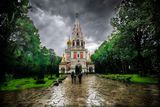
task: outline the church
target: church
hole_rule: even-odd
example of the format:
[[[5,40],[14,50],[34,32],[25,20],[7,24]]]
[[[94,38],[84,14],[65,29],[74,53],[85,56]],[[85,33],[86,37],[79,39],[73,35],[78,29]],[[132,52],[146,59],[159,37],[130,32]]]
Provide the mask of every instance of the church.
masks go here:
[[[72,72],[77,73],[77,71],[79,71],[83,73],[91,73],[95,72],[95,67],[92,61],[91,62],[90,54],[89,54],[87,49],[85,47],[85,42],[83,33],[82,33],[80,24],[78,19],[80,14],[76,13],[75,23],[74,24],[72,33],[71,38],[68,39],[67,44],[67,48],[65,50],[64,54],[63,54],[61,62],[59,66],[59,73],[70,73]]]

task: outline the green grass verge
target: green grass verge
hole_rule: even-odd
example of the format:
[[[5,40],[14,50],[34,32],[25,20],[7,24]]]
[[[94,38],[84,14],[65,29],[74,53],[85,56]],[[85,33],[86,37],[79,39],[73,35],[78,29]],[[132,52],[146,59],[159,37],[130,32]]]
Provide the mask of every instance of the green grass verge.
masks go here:
[[[158,83],[158,79],[157,78],[149,77],[142,77],[137,74],[112,74],[104,75],[105,74],[99,76],[105,78],[109,79],[116,80],[124,82],[138,83],[147,84],[154,84]]]
[[[26,78],[18,79],[14,79],[5,83],[1,85],[1,89],[0,90],[3,91],[8,91],[21,90],[30,88],[43,87],[48,87],[55,83],[57,79],[62,79],[63,78],[64,80],[65,76],[62,76],[58,78],[54,76],[53,77],[52,79],[49,79],[46,75],[44,79],[45,83],[43,84],[36,84],[36,80],[33,78]]]

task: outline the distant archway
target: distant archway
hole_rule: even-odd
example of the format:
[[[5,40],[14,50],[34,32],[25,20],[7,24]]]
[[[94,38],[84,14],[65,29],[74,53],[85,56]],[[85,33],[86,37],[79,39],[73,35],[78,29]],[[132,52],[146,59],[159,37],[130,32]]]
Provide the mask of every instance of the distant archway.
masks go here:
[[[81,64],[77,64],[75,67],[75,71],[76,75],[82,72],[82,65]]]
[[[91,67],[89,67],[89,71],[90,73],[93,72],[93,68]]]
[[[63,66],[61,69],[61,73],[65,73],[65,68]]]

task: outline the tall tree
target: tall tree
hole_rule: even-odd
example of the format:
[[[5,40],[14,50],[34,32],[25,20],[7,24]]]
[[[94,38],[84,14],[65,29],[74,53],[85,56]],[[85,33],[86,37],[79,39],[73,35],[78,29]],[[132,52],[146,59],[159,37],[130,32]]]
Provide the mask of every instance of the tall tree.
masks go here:
[[[26,0],[20,0],[22,1],[16,0],[1,0],[0,7],[0,48],[1,52],[0,53],[0,70],[1,68],[0,73],[0,82],[4,81],[4,75],[6,71],[8,71],[7,67],[8,65],[8,49],[10,46],[10,39],[9,39],[12,34],[13,36],[13,33],[15,29],[15,22],[17,18],[22,16],[27,7],[26,7],[28,3],[28,1]]]
[[[157,23],[160,23],[158,19],[159,15],[160,15],[158,9],[159,9],[158,5],[157,0],[123,0],[118,10],[117,11],[117,15],[112,20],[112,24],[115,30],[116,31],[112,33],[111,38],[104,42],[92,57],[95,62],[99,66],[106,65],[103,68],[108,70],[114,72],[115,68],[119,69],[124,72],[134,71],[134,73],[138,72],[142,75],[150,73],[155,73],[159,71],[158,69],[159,67],[160,62],[158,54],[159,52],[159,42],[160,38],[159,33],[160,33],[158,29],[160,28]],[[120,65],[122,66],[117,66]]]

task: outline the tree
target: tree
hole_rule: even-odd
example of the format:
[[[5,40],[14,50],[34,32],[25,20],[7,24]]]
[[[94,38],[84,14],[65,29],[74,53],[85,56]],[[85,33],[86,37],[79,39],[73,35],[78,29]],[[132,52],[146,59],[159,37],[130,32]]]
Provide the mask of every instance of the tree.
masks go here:
[[[59,58],[55,53],[51,53],[46,47],[42,47],[40,41],[39,35],[37,30],[33,23],[27,15],[28,9],[32,8],[31,7],[28,2],[28,0],[3,0],[1,4],[0,5],[1,9],[0,10],[0,48],[1,49],[0,56],[0,61],[1,59],[0,66],[1,64],[0,71],[0,82],[4,82],[5,80],[5,73],[10,74],[12,74],[14,78],[28,77],[38,76],[39,79],[43,80],[45,74],[46,74],[48,66],[52,65],[53,69],[57,72],[58,64],[60,63]],[[53,55],[54,58],[52,60],[50,59]]]
[[[0,61],[1,59],[0,66],[1,71],[0,74],[0,82],[3,82],[5,80],[4,75],[6,71],[7,73],[8,69],[6,68],[9,68],[8,65],[9,60],[8,55],[9,57],[8,51],[10,50],[8,50],[10,46],[10,39],[9,39],[12,34],[13,36],[13,33],[16,27],[15,26],[16,19],[24,15],[23,13],[27,10],[28,1],[26,0],[16,1],[18,0],[2,0],[0,4],[0,50],[1,48],[0,57]]]
[[[160,17],[159,7],[157,3],[157,0],[145,0],[141,1],[137,0],[123,0],[118,10],[117,11],[117,15],[111,21],[113,27],[114,27],[115,31],[111,35],[110,39],[106,40],[99,48],[92,57],[96,65],[96,69],[99,70],[103,70],[104,74],[107,71],[113,73],[135,73],[139,72],[142,76],[146,74],[156,73],[160,71],[158,70],[160,63],[160,62],[158,54],[159,52],[159,47],[158,49],[159,44],[160,36],[158,36],[160,33],[158,29],[160,29],[158,25],[160,22],[158,19],[159,15]],[[114,72],[118,70],[120,71],[116,72]],[[100,72],[102,71],[97,71]]]

